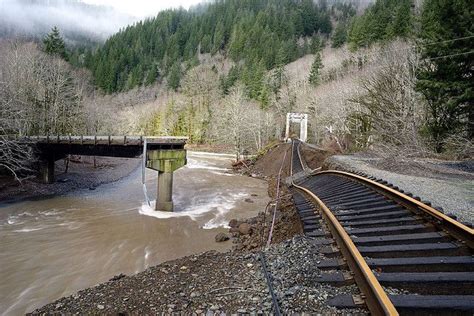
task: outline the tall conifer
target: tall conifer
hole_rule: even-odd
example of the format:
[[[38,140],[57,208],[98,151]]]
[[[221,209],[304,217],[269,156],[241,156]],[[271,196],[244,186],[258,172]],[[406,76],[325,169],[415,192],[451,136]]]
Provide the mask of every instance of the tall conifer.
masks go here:
[[[474,2],[470,0],[425,0],[421,21],[422,25],[421,34],[421,53],[425,63],[418,75],[417,89],[424,95],[428,103],[430,115],[427,125],[428,131],[435,143],[436,151],[441,152],[444,146],[444,142],[449,135],[460,132],[472,139],[474,135],[474,83],[474,61],[472,53],[474,49],[472,14],[474,10]]]

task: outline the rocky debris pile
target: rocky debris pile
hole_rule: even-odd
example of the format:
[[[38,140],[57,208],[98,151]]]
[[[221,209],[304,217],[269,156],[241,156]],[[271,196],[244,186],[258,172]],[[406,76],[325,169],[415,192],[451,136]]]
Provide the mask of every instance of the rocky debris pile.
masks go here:
[[[212,251],[197,255],[189,256],[155,266],[133,276],[119,276],[95,287],[83,290],[71,296],[60,299],[35,311],[34,314],[104,314],[130,313],[135,314],[151,314],[168,313],[218,315],[222,312],[231,313],[252,313],[267,314],[271,312],[272,305],[270,296],[257,254],[234,252],[220,253]]]
[[[233,219],[228,223],[230,227],[229,232],[232,238],[232,242],[236,244],[232,250],[258,250],[266,244],[271,226],[273,213],[273,207],[271,204],[266,213],[261,211],[256,217],[241,220]],[[290,195],[284,195],[281,200],[278,207],[274,230],[273,229],[272,243],[277,243],[302,233],[302,226]]]
[[[229,231],[232,237],[232,242],[236,244],[233,248],[233,250],[254,250],[261,247],[262,235],[259,230],[261,229],[259,223],[263,218],[263,213],[259,213],[257,217],[241,220],[232,219],[229,223],[230,228]]]
[[[316,264],[322,260],[327,259],[319,252],[319,247],[312,243],[312,238],[304,236],[296,236],[277,245],[272,245],[266,252],[267,266],[272,276],[274,290],[279,302],[280,308],[283,314],[319,313],[322,314],[349,314],[347,313],[365,314],[364,310],[339,310],[327,305],[327,301],[334,296],[341,294],[360,294],[355,285],[340,287],[336,287],[326,284],[315,282],[317,278],[321,276],[322,271],[317,268]]]
[[[317,147],[313,145],[303,143],[300,148],[300,152],[303,156],[306,163],[309,168],[313,170],[323,166],[324,161],[329,157],[336,153],[329,149],[325,149]]]
[[[228,234],[221,232],[222,233],[218,233],[215,237],[215,241],[218,242],[222,242],[226,241],[230,239],[228,235]]]
[[[236,244],[233,248],[235,250],[253,250],[260,249],[262,245],[266,245],[273,217],[274,205],[275,201],[270,203],[265,211],[260,213],[255,217],[247,219],[232,219],[229,223],[230,228],[229,231],[232,237],[232,241]],[[301,222],[298,214],[293,202],[292,196],[283,181],[280,183],[281,193],[280,200],[278,204],[274,230],[273,229],[272,243],[277,243],[303,233]],[[276,176],[272,176],[268,178],[268,193],[270,197],[275,198],[277,183]]]

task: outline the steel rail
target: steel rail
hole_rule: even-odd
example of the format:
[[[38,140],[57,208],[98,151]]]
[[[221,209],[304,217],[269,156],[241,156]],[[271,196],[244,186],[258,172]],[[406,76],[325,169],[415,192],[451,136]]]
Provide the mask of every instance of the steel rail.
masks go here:
[[[278,300],[274,292],[274,291],[270,274],[269,275],[268,269],[266,263],[265,255],[263,251],[260,251],[259,254],[260,260],[262,264],[262,267],[266,281],[271,297],[274,311],[274,315],[278,316],[282,315],[279,307]]]
[[[415,209],[419,210],[438,221],[435,225],[439,225],[444,230],[472,249],[474,248],[474,229],[471,228],[444,214],[434,208],[403,193],[377,182],[367,178],[347,172],[335,170],[330,170],[326,171],[321,171],[313,174],[313,175],[332,174],[345,176],[367,185],[375,189],[384,195],[388,195],[398,203],[407,206],[407,210]]]
[[[350,269],[354,274],[355,281],[362,292],[368,308],[373,315],[398,315],[398,313],[382,287],[376,278],[372,271],[351,239],[342,226],[326,205],[315,195],[309,190],[296,184],[292,184],[297,188],[309,195],[319,206],[332,234],[336,241]]]
[[[298,154],[299,162],[300,160],[301,167],[304,172],[305,169],[305,164],[302,158],[302,156],[300,152],[300,148],[301,142],[299,142],[296,149]]]
[[[377,279],[348,234],[330,210],[316,195],[309,190],[292,182],[293,186],[309,195],[319,206],[331,232],[348,265],[354,276],[355,281],[364,296],[366,304],[370,312],[374,315],[398,315],[398,312]],[[301,163],[301,154],[297,151],[300,161]],[[291,161],[293,162],[293,156],[294,150],[292,150],[292,157]]]
[[[294,157],[295,145],[295,141],[292,141],[291,149],[290,168],[290,176],[293,176],[294,172]],[[305,166],[301,157],[300,150],[299,152],[299,147],[300,143],[297,144],[296,150],[298,154],[298,159],[301,166],[301,170],[303,171],[305,170],[304,166]]]
[[[292,142],[291,149],[290,165],[290,176],[294,175],[293,174],[293,158],[294,146],[294,142]]]

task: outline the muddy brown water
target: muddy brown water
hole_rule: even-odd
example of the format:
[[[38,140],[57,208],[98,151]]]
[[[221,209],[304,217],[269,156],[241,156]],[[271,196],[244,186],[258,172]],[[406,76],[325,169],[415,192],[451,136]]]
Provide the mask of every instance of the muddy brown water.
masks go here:
[[[23,314],[59,298],[106,281],[119,273],[131,274],[140,272],[153,265],[183,256],[213,249],[223,251],[230,249],[232,242],[216,243],[213,237],[223,230],[229,219],[239,217],[251,217],[263,209],[268,201],[266,181],[231,174],[229,168],[231,157],[201,153],[188,153],[188,165],[175,173],[174,182],[175,213],[157,212],[144,203],[144,196],[141,184],[141,170],[137,170],[131,175],[115,183],[101,186],[94,191],[84,190],[40,201],[26,201],[8,205],[0,205],[0,314],[5,315]],[[147,169],[147,185],[149,196],[153,201],[156,197],[156,172]]]

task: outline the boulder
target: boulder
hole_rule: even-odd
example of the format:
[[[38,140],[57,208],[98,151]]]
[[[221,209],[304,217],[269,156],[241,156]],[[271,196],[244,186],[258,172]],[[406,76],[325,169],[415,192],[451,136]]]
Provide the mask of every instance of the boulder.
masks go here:
[[[246,223],[241,223],[239,226],[239,232],[243,235],[247,235],[251,233],[252,227],[251,228],[250,224]]]
[[[215,237],[215,241],[217,242],[221,242],[226,241],[230,239],[228,235],[224,233],[220,232],[222,233],[218,233]]]
[[[236,219],[232,219],[230,220],[228,225],[232,228],[240,226],[239,225],[239,221]]]

